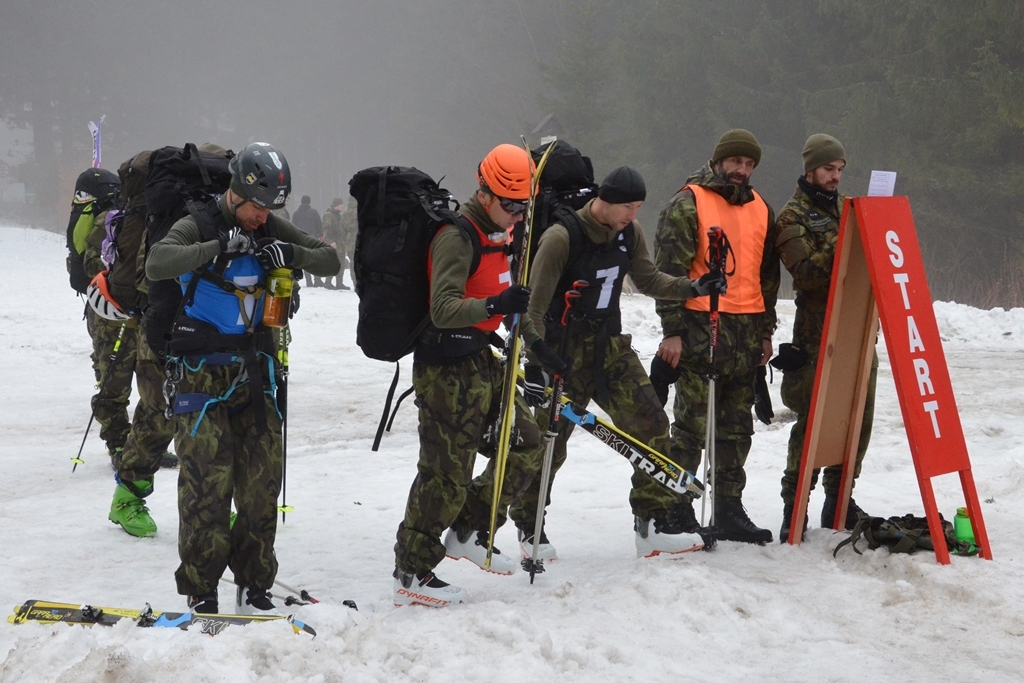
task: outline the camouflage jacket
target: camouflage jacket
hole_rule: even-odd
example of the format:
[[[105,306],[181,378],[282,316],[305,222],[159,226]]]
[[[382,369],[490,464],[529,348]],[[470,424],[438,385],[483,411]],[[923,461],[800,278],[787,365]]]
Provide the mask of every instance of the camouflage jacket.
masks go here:
[[[326,211],[323,215],[322,222],[322,232],[324,241],[329,244],[340,244],[342,240],[342,231],[341,226],[342,214],[333,208]]]
[[[816,353],[822,332],[829,294],[831,277],[840,221],[846,197],[840,194],[835,205],[814,199],[799,186],[794,195],[783,208],[778,217],[779,231],[777,241],[780,259],[792,276],[797,308],[794,324],[794,343],[812,353]]]
[[[655,240],[655,263],[660,271],[675,276],[687,276],[695,259],[705,257],[696,253],[699,225],[693,192],[683,189],[672,198],[659,217]],[[739,319],[757,318],[740,323],[745,327],[751,327],[750,334],[760,345],[760,337],[773,334],[777,321],[775,308],[780,280],[779,262],[776,250],[777,227],[773,209],[768,205],[768,227],[760,271],[760,279],[765,312],[754,316],[736,314],[728,317]],[[708,313],[685,309],[679,302],[658,300],[657,311],[661,318],[664,337],[680,335],[686,330],[695,326],[704,329],[708,323]],[[715,175],[709,163],[687,179],[686,184],[693,184],[708,188],[718,193],[731,203],[741,205],[754,200],[754,196],[749,186],[736,186]]]
[[[355,199],[350,198],[349,203],[345,211],[340,217],[340,231],[342,239],[348,242],[354,242],[357,229],[357,212],[358,208]]]

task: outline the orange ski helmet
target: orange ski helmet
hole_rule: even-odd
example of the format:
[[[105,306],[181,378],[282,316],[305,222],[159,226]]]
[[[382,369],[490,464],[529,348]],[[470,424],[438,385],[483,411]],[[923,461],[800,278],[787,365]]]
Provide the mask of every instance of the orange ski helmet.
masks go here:
[[[497,146],[486,155],[478,167],[478,180],[481,186],[500,198],[515,200],[528,200],[531,196],[531,186],[536,167],[531,156],[524,148],[505,143]]]

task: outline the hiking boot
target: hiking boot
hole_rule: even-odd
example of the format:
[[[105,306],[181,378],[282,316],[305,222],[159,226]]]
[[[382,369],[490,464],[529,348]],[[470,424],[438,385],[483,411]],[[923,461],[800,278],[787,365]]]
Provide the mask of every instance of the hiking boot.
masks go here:
[[[420,577],[403,572],[396,568],[393,574],[394,598],[394,604],[398,606],[418,604],[433,607],[445,607],[449,605],[468,601],[468,594],[466,590],[460,587],[452,586],[437,578],[433,572],[429,572]]]
[[[718,496],[715,501],[715,526],[718,530],[718,539],[757,544],[763,544],[772,542],[773,536],[770,530],[757,527],[749,518],[739,497],[732,497]]]
[[[794,507],[794,503],[786,503],[784,506],[783,521],[780,530],[779,542],[784,543],[788,542],[791,528],[791,523]],[[806,533],[808,523],[808,519],[805,512],[803,526],[803,532]]]
[[[547,562],[554,561],[558,559],[556,550],[547,538],[545,530],[542,528],[539,540],[537,560],[542,560]],[[532,559],[534,540],[534,535],[532,531],[527,532],[517,528],[517,534],[521,551],[524,559]]]
[[[197,596],[188,596],[188,608],[191,613],[196,614],[219,614],[218,594],[216,588],[211,592]]]
[[[466,558],[481,568],[494,573],[509,575],[515,573],[516,563],[511,557],[503,554],[497,547],[493,548],[490,567],[486,567],[486,556],[489,535],[487,531],[462,530],[458,531],[453,527],[448,530],[444,539],[444,544],[447,556],[453,559]]]
[[[157,527],[150,515],[141,495],[136,495],[136,492],[146,495],[152,491],[152,480],[144,480],[140,482],[119,482],[115,490],[108,517],[110,521],[121,526],[126,533],[138,537],[152,537],[156,535]]]
[[[836,511],[838,507],[838,492],[834,492],[826,491],[826,495],[821,514],[821,528],[833,528]],[[848,506],[845,523],[845,530],[852,530],[856,524],[859,515],[868,516],[856,503],[851,496]]]
[[[282,616],[271,599],[271,594],[266,590],[255,588],[247,588],[239,586],[236,590],[235,613],[241,615]]]
[[[657,556],[661,554],[677,554],[703,550],[707,544],[709,549],[714,545],[713,538],[708,545],[700,534],[684,530],[683,525],[676,514],[670,514],[663,518],[645,519],[638,516],[634,516],[635,543],[638,557],[648,558]]]
[[[178,468],[180,463],[177,455],[170,451],[165,451],[165,453],[161,456],[159,464],[161,468],[167,468],[169,469]]]

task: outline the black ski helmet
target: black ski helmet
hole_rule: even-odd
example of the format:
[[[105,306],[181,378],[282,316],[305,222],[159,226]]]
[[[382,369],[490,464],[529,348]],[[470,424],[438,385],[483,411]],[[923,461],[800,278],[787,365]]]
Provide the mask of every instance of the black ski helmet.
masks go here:
[[[89,168],[78,176],[75,187],[75,196],[73,201],[74,205],[85,204],[95,201],[101,211],[110,208],[116,202],[121,183],[119,176],[111,170],[99,168]]]
[[[229,162],[229,169],[231,176],[231,189],[237,194],[263,208],[274,209],[283,207],[291,188],[291,178],[289,166],[284,156],[273,146],[264,142],[255,142],[248,145]]]

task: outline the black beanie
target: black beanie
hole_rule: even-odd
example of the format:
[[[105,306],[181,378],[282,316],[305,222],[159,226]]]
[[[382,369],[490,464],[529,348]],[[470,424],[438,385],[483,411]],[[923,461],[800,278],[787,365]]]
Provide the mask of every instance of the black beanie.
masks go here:
[[[646,188],[643,178],[637,170],[629,166],[622,166],[615,169],[605,177],[599,188],[598,197],[609,204],[621,204],[644,201],[646,197]]]

